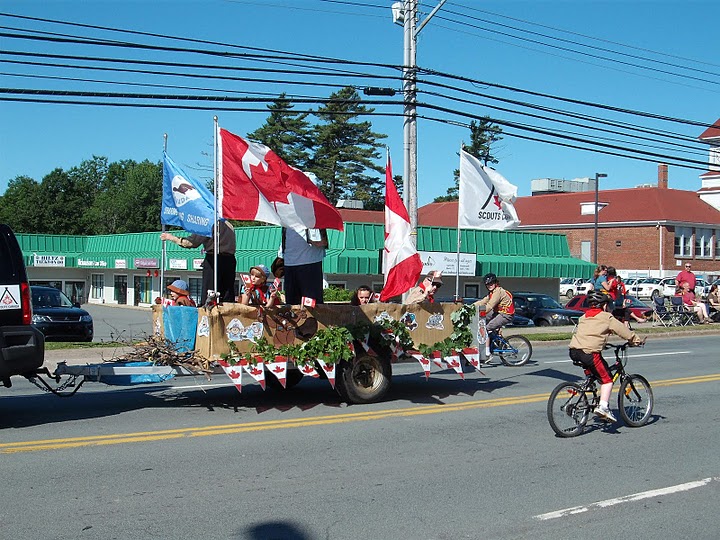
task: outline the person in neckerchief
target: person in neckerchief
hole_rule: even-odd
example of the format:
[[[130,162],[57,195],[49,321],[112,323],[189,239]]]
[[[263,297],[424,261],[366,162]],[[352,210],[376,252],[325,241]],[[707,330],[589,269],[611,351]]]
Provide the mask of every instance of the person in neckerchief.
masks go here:
[[[501,287],[497,275],[493,273],[488,273],[483,278],[485,286],[488,290],[488,295],[474,303],[477,305],[484,305],[487,313],[486,320],[486,326],[488,333],[495,332],[499,329],[512,321],[515,311],[512,294],[508,291]]]
[[[612,315],[606,307],[614,302],[611,297],[599,291],[590,291],[587,296],[587,300],[590,307],[579,320],[576,330],[571,339],[569,346],[569,355],[575,364],[582,366],[585,370],[586,375],[592,374],[601,382],[599,406],[594,411],[596,416],[608,421],[615,422],[616,418],[610,410],[609,405],[613,382],[609,367],[601,353],[610,335],[614,334],[626,340],[632,345],[640,345],[645,342]]]
[[[196,304],[190,296],[188,284],[183,280],[178,279],[172,282],[167,288],[170,292],[170,296],[175,305],[180,306],[196,307]]]
[[[270,270],[264,265],[260,264],[252,267],[249,272],[249,276],[250,284],[244,286],[242,292],[241,299],[241,303],[245,305],[260,306],[268,308],[274,305],[277,298],[277,293],[266,283],[270,274]]]
[[[423,281],[417,286],[410,289],[405,303],[408,305],[424,302],[435,303],[434,296],[439,288],[442,286],[442,272],[437,270],[432,270],[427,275]]]

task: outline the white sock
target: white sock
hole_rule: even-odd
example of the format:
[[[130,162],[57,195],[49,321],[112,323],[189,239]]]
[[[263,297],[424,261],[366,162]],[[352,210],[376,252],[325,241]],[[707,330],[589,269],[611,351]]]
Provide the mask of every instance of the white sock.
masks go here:
[[[600,400],[599,403],[600,408],[604,408],[602,409],[608,408],[609,404],[607,401]]]

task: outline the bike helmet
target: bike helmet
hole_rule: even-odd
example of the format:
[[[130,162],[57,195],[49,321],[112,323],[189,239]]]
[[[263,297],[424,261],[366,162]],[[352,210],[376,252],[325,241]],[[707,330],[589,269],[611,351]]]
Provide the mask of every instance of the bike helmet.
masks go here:
[[[498,279],[495,273],[489,273],[484,276],[484,284],[487,286],[498,283]]]
[[[600,306],[604,304],[612,302],[612,298],[608,295],[596,290],[594,290],[589,292],[587,296],[588,304],[592,306]]]

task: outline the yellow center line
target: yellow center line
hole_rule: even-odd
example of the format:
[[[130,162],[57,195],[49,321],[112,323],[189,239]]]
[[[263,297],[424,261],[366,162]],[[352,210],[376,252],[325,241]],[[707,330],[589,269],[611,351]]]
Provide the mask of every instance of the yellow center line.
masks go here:
[[[515,397],[496,398],[448,404],[418,406],[396,409],[388,409],[304,418],[284,419],[202,427],[149,431],[124,434],[116,434],[7,443],[0,443],[0,454],[27,452],[155,441],[176,439],[188,437],[200,437],[314,426],[378,420],[463,411],[475,409],[542,402],[548,400],[549,392]],[[720,381],[720,374],[651,381],[652,388]]]

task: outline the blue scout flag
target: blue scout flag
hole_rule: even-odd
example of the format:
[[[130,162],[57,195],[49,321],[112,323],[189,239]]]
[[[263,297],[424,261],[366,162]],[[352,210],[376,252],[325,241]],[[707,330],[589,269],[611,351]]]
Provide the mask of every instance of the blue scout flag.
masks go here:
[[[163,173],[163,194],[161,214],[161,224],[180,226],[187,231],[211,238],[214,221],[214,198],[211,192],[200,182],[190,177],[172,161],[168,155],[164,152]]]

